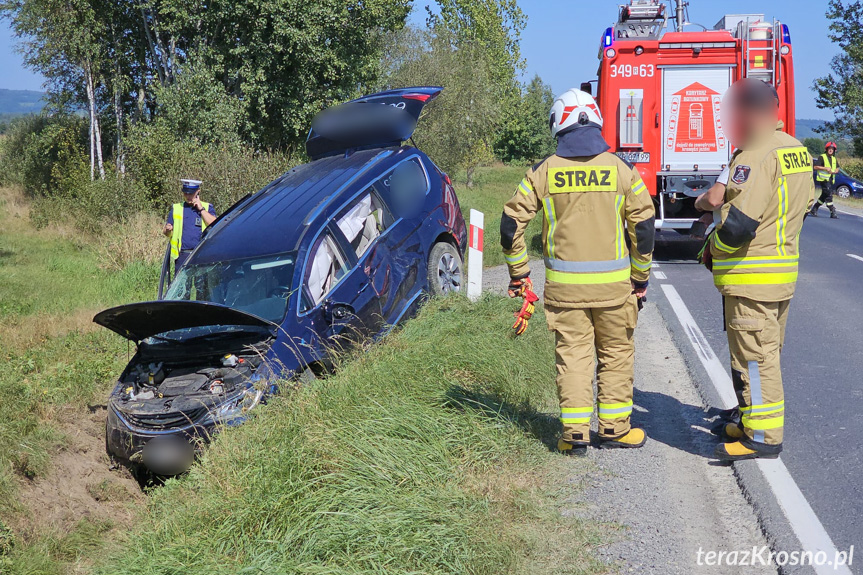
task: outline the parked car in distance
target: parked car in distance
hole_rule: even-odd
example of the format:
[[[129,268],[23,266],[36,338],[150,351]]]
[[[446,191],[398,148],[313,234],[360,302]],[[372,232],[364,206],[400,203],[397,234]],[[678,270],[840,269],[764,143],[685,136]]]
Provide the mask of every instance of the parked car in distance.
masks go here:
[[[852,177],[846,172],[840,168],[839,173],[835,175],[834,192],[835,195],[841,198],[858,197],[863,197],[863,183]]]
[[[466,226],[450,179],[419,148],[401,145],[412,135],[424,105],[436,98],[443,88],[423,87],[381,92],[320,113],[306,142],[310,162],[292,169],[259,191],[239,201],[209,226],[203,239],[160,300],[119,306],[99,313],[93,321],[135,342],[137,350],[108,398],[106,450],[112,457],[157,475],[176,475],[188,469],[195,451],[219,426],[241,424],[248,412],[276,391],[279,381],[305,377],[326,368],[332,351],[360,340],[378,339],[415,312],[425,296],[462,290]]]

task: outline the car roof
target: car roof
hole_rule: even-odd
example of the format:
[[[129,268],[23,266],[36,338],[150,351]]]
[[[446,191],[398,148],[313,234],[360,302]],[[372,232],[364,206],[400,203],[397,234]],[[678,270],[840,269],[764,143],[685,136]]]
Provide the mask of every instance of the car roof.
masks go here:
[[[361,151],[322,158],[293,168],[250,197],[237,203],[228,211],[207,231],[206,238],[195,251],[192,263],[198,264],[252,257],[296,250],[308,225],[326,205],[356,190],[352,183],[393,153],[394,148]]]

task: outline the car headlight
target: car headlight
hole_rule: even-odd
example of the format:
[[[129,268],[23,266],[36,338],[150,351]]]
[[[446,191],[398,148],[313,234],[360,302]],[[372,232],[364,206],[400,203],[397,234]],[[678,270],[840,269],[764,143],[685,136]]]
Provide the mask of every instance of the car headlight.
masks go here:
[[[208,418],[214,423],[226,425],[231,425],[240,423],[245,420],[248,412],[260,403],[263,396],[263,390],[261,390],[251,387],[247,389],[238,397],[233,398],[212,412]]]

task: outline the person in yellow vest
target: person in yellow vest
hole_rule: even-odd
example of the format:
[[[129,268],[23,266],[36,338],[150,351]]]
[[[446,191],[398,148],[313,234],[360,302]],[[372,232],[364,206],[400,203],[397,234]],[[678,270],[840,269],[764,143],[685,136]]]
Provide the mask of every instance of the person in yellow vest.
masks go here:
[[[835,185],[835,176],[839,171],[838,161],[835,155],[838,146],[832,141],[826,144],[824,153],[814,163],[815,176],[820,186],[822,191],[818,200],[812,207],[809,215],[817,218],[817,212],[821,205],[826,205],[830,212],[832,219],[838,219],[833,201],[833,189]]]
[[[174,204],[167,217],[167,221],[163,231],[164,235],[170,238],[171,258],[175,267],[175,273],[182,267],[189,255],[201,241],[203,231],[216,220],[217,216],[213,205],[200,200],[201,181],[189,179],[181,179],[184,202]]]
[[[598,418],[598,448],[639,448],[647,441],[645,431],[631,426],[630,418],[633,410],[634,340],[639,304],[647,289],[655,237],[655,212],[649,191],[635,167],[612,153],[601,134],[603,120],[595,100],[587,93],[572,88],[554,102],[549,123],[557,142],[557,152],[529,170],[513,196],[505,205],[501,222],[501,243],[510,274],[509,295],[516,298],[532,288],[525,235],[526,226],[539,212],[543,212],[543,245],[546,274],[544,305],[549,329],[555,333],[557,381],[563,431],[557,447],[562,453],[584,456],[590,443],[590,425],[595,406]],[[593,390],[594,375],[598,386],[596,402]]]
[[[723,103],[729,122],[728,136],[736,149],[729,166],[730,177],[724,194],[717,199],[709,191],[696,199],[696,207],[706,211],[715,210],[716,229],[709,240],[706,262],[712,270],[714,282],[724,299],[724,316],[731,359],[732,379],[738,402],[738,409],[732,420],[722,425],[721,430],[727,441],[716,448],[715,457],[724,460],[776,458],[782,450],[785,407],[780,361],[790,302],[795,290],[798,275],[799,237],[806,213],[814,201],[814,188],[812,160],[806,148],[796,139],[781,131],[783,124],[778,121],[779,97],[772,86],[756,79],[743,79],[732,85]]]

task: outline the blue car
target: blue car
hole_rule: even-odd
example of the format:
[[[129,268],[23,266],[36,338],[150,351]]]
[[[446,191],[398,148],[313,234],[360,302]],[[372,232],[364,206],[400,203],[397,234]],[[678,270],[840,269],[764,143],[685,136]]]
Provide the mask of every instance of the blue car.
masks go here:
[[[847,174],[844,170],[840,169],[838,174],[835,175],[834,194],[841,198],[858,197],[863,197],[863,183]]]
[[[333,351],[378,338],[415,313],[425,297],[462,290],[466,226],[450,179],[418,148],[401,144],[413,134],[422,109],[443,90],[435,86],[382,92],[324,111],[316,117],[306,145],[311,162],[290,170],[258,192],[240,200],[207,229],[204,239],[175,277],[161,300],[118,306],[95,315],[95,322],[135,342],[137,350],[108,399],[106,448],[110,456],[136,469],[159,475],[175,475],[188,469],[195,452],[219,426],[241,424],[248,412],[276,391],[278,381],[305,380],[328,369]]]

